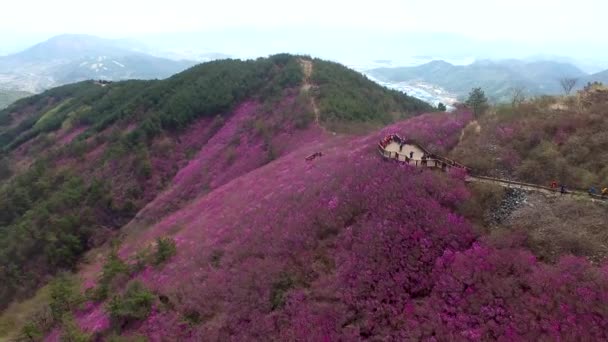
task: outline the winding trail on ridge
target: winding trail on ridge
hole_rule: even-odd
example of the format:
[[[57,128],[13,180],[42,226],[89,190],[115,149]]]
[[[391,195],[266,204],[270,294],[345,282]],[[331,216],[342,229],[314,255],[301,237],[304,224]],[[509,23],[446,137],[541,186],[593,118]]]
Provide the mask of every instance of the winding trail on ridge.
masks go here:
[[[305,59],[300,59],[300,63],[302,67],[304,75],[303,83],[301,89],[303,91],[310,95],[311,108],[312,107],[314,114],[314,121],[316,125],[322,128],[320,124],[320,111],[316,102],[316,100],[313,94],[311,94],[311,89],[315,89],[311,81],[313,70],[313,61]]]
[[[608,204],[608,198],[603,198],[599,195],[590,195],[585,191],[572,189],[568,189],[566,193],[562,194],[558,189],[553,189],[543,185],[527,183],[504,179],[468,174],[465,181],[469,183],[473,182],[480,183],[493,184],[508,188],[520,189],[524,191],[532,191],[541,193],[551,196],[567,196],[597,203]],[[404,144],[403,147],[406,151],[414,151],[414,158],[405,161],[401,157],[406,155],[395,152],[400,144],[392,142],[383,148],[381,146],[379,152],[383,158],[403,162],[416,167],[436,168],[444,171],[448,170],[437,166],[439,163],[444,162],[450,165],[448,169],[453,167],[467,170],[469,173],[470,169],[463,165],[440,156],[435,155],[428,159],[426,163],[422,163],[422,155],[426,152],[415,145]]]

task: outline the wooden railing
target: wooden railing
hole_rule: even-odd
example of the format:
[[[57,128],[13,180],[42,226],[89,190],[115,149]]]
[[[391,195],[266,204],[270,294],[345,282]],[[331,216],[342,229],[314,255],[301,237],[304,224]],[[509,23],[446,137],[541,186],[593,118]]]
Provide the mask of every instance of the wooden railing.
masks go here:
[[[560,192],[560,189],[552,188],[547,186],[511,180],[471,174],[471,169],[450,159],[434,155],[426,160],[416,160],[408,158],[406,155],[402,155],[396,152],[387,151],[378,143],[378,149],[380,154],[383,158],[418,167],[436,168],[445,171],[455,167],[457,168],[466,170],[469,174],[469,181],[477,180],[494,182],[504,184],[509,187],[535,189],[550,192]],[[594,199],[608,202],[608,198],[597,194],[592,194],[586,191],[580,190],[567,190],[565,194],[575,195],[588,196]]]
[[[469,171],[471,170],[467,167],[450,159],[434,155],[424,159],[411,159],[406,155],[400,154],[397,152],[386,151],[379,143],[378,148],[379,152],[385,159],[389,159],[393,160],[410,165],[418,167],[438,168],[446,171],[449,169],[455,167]]]

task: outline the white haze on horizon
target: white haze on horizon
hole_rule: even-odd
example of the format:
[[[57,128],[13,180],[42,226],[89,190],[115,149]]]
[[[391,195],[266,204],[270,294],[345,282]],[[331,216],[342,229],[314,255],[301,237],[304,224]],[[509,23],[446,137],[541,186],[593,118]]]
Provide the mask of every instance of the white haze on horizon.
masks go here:
[[[143,41],[153,49],[175,52],[176,56],[209,52],[217,52],[245,58],[281,52],[304,53],[357,65],[381,59],[389,59],[397,63],[416,57],[429,57],[456,60],[470,60],[478,58],[523,58],[536,55],[573,57],[581,67],[586,63],[599,68],[608,58],[608,39],[601,28],[608,9],[608,2],[601,0],[510,0],[429,0],[323,1],[319,0],[297,1],[262,0],[257,1],[157,0],[109,0],[99,3],[77,0],[22,0],[5,2],[0,13],[0,54],[15,52],[55,35],[67,33],[89,34],[109,38],[132,38]]]

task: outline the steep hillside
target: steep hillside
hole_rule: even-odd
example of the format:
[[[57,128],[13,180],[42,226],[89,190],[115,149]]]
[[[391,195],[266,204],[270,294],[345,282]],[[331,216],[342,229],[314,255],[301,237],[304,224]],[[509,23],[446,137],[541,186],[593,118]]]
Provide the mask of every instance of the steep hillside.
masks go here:
[[[31,93],[20,91],[4,90],[0,89],[0,110],[5,108],[12,103],[21,98],[26,97],[32,95]]]
[[[133,81],[104,84],[86,82],[60,87],[20,101],[0,113],[0,144],[3,154],[0,164],[0,280],[4,286],[0,290],[0,306],[6,306],[10,299],[27,295],[57,270],[72,268],[85,251],[106,241],[139,212],[137,222],[152,222],[185,205],[191,200],[221,186],[327,134],[314,121],[312,103],[314,97],[331,99],[343,95],[333,88],[324,89],[322,85],[313,92],[302,88],[303,74],[300,57],[278,55],[270,58],[247,61],[228,60],[206,63],[162,81]],[[374,101],[384,103],[399,118],[433,108],[417,100],[381,88],[370,82],[353,86]],[[342,88],[349,88],[351,80],[359,79],[356,73],[333,63],[317,74],[342,74],[344,79],[333,81]],[[339,118],[331,122],[366,122],[381,125],[387,117],[358,117],[348,112],[350,108],[338,109]],[[360,93],[351,93],[342,99],[348,102],[359,101]],[[331,115],[322,108],[320,112],[322,126]],[[313,69],[325,62],[314,60]]]
[[[567,191],[595,189],[596,194],[608,186],[608,137],[604,128],[607,124],[608,89],[600,86],[593,86],[575,96],[560,98],[545,97],[515,106],[500,106],[493,109],[465,129],[458,144],[450,153],[451,157],[473,168],[475,174],[521,181],[548,186],[554,181],[565,186]],[[592,204],[584,198],[569,200],[563,196],[554,197],[544,194],[531,194],[516,190],[504,191],[500,188],[479,184],[473,187],[474,201],[464,210],[492,240],[504,245],[512,243],[524,245],[540,259],[549,262],[556,262],[565,254],[580,256],[598,263],[605,262],[608,252],[608,236],[605,228],[608,224],[608,206]]]
[[[392,132],[419,142],[434,153],[459,157],[481,171],[474,159],[494,161],[491,136],[499,136],[491,124],[523,118],[524,114],[489,114],[475,122],[466,107],[450,113],[413,114],[432,107],[404,95],[384,89],[340,65],[300,56],[279,55],[253,61],[219,61],[201,65],[163,81],[136,81],[101,84],[87,82],[58,88],[18,102],[0,114],[3,178],[0,188],[0,304],[6,306],[14,297],[30,299],[12,303],[0,317],[0,338],[55,341],[122,340],[182,341],[533,340],[605,340],[608,329],[608,274],[606,270],[606,206],[588,201],[579,203],[566,196],[547,197],[467,182],[462,169],[443,173],[385,160],[378,155],[377,143]],[[586,128],[577,124],[568,133],[590,134],[589,146],[603,146],[597,126],[604,92],[594,91],[574,100],[547,100],[522,104],[522,108],[552,108],[556,121],[526,109],[532,128],[581,116]],[[361,134],[338,134],[331,132],[360,124],[377,127]],[[549,208],[555,217],[542,216],[535,208]],[[584,164],[584,170],[599,175],[596,164]],[[471,156],[462,153],[464,146],[471,146]],[[48,283],[33,296],[34,289]]]
[[[433,173],[381,160],[374,146],[387,134],[396,132],[446,153],[458,143],[460,134],[472,115],[463,111],[457,113],[428,114],[409,119],[363,137],[321,135],[270,163],[237,178],[196,199],[153,224],[131,221],[113,249],[92,256],[79,274],[87,300],[78,295],[79,282],[68,277],[57,280],[50,291],[61,295],[49,301],[64,320],[46,338],[51,341],[80,337],[98,339],[147,337],[151,340],[209,341],[238,340],[421,340],[439,337],[451,340],[484,340],[603,339],[608,313],[602,304],[608,292],[608,279],[604,270],[582,259],[569,256],[551,265],[537,260],[514,236],[508,236],[499,244],[478,236],[468,220],[457,214],[470,197],[461,174]],[[204,164],[190,163],[190,173],[204,172]],[[304,157],[321,150],[322,156],[309,162]]]
[[[9,89],[33,92],[38,92],[61,85],[92,79],[100,79],[116,81],[130,79],[152,79],[165,78],[182,71],[197,63],[190,61],[176,61],[152,56],[134,50],[135,43],[118,40],[112,40],[83,35],[64,35],[55,37],[16,54],[0,57],[0,87]]]
[[[473,87],[482,87],[486,93],[495,101],[508,101],[513,87],[524,87],[527,93],[531,95],[550,94],[558,94],[562,92],[558,79],[565,77],[585,78],[587,74],[570,64],[547,61],[525,62],[517,60],[505,60],[503,61],[478,61],[469,65],[459,66],[442,61],[434,61],[418,66],[413,67],[381,68],[370,70],[370,74],[384,81],[400,82],[405,81],[421,81],[442,87],[464,98]]]
[[[452,157],[474,168],[477,172],[494,176],[503,176],[528,182],[547,185],[556,180],[570,187],[582,189],[604,187],[608,184],[608,166],[605,161],[608,160],[608,136],[604,128],[608,123],[607,107],[608,103],[608,92],[604,89],[582,91],[576,96],[565,98],[554,98],[546,97],[524,103],[518,107],[506,106],[499,106],[480,119],[477,127],[472,127],[464,132],[461,142],[454,151]]]

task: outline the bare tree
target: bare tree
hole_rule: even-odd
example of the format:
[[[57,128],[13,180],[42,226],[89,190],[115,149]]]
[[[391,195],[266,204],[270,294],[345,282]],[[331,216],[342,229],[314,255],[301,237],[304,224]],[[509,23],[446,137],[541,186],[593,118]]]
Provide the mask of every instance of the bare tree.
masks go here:
[[[570,94],[572,90],[575,86],[578,81],[578,78],[571,78],[565,77],[559,80],[560,84],[566,95]]]
[[[517,86],[512,88],[511,89],[511,103],[513,108],[514,108],[518,106],[526,100],[525,94],[526,88],[523,86]]]

